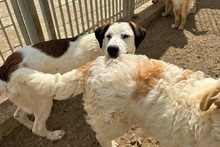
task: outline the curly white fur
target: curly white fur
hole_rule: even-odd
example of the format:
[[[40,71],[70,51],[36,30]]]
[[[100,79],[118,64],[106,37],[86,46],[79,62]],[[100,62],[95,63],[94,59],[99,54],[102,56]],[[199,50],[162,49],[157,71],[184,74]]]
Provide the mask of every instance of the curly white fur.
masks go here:
[[[206,78],[201,71],[193,72],[189,70],[184,70],[174,65],[158,60],[149,59],[145,56],[139,55],[122,55],[116,59],[101,57],[83,67],[72,71],[63,75],[52,75],[40,73],[29,69],[19,69],[12,75],[8,89],[12,93],[16,93],[23,94],[22,91],[27,91],[23,96],[27,98],[29,96],[36,96],[37,94],[43,94],[43,97],[48,96],[55,95],[64,99],[76,94],[83,93],[84,107],[88,114],[87,121],[92,127],[92,129],[96,132],[98,140],[103,147],[111,146],[111,141],[126,131],[132,124],[136,124],[143,129],[146,134],[154,137],[159,140],[160,144],[165,147],[218,147],[220,144],[220,110],[213,104],[208,111],[201,111],[199,107],[202,98],[208,89],[220,82],[216,79],[210,78]],[[44,92],[38,92],[44,90],[40,87],[46,88]]]

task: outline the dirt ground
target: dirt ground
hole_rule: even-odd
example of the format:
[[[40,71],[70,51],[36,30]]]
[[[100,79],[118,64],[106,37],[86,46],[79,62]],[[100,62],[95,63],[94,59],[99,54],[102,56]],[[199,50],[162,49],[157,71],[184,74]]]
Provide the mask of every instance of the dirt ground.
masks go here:
[[[176,30],[171,28],[171,25],[174,21],[174,16],[162,17],[160,16],[150,24],[146,26],[147,36],[137,51],[137,54],[145,54],[151,58],[161,59],[165,61],[173,63],[183,68],[188,68],[192,70],[200,70],[213,77],[219,78],[220,64],[220,0],[197,0],[197,11],[195,15],[191,15],[187,16],[186,29],[183,31]],[[9,135],[4,137],[0,142],[0,147],[52,147],[99,147],[99,143],[95,140],[95,133],[91,130],[90,126],[86,123],[84,118],[85,114],[83,110],[81,95],[72,99],[63,101],[55,101],[50,118],[48,119],[47,124],[49,130],[62,129],[66,131],[66,134],[63,139],[55,142],[51,142],[34,134],[22,125],[16,129]],[[159,141],[149,136],[144,136],[140,128],[134,126],[124,135],[116,139],[120,147],[160,147]]]

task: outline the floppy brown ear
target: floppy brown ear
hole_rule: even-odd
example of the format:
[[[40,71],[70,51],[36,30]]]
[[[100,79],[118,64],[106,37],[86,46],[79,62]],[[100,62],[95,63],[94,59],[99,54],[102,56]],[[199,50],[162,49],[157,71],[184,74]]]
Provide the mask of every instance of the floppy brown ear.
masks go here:
[[[146,30],[143,28],[139,26],[132,21],[129,21],[129,25],[131,26],[133,31],[135,35],[135,47],[138,48],[138,47],[145,37],[146,33]]]
[[[96,29],[95,32],[96,39],[98,40],[100,47],[101,49],[102,47],[104,36],[106,32],[111,24],[109,23],[106,24],[101,26]]]
[[[202,97],[202,99],[200,103],[200,109],[203,111],[207,111],[214,102],[219,108],[220,104],[220,94],[219,96],[220,90],[220,84],[218,84],[218,85],[209,89],[205,91]]]

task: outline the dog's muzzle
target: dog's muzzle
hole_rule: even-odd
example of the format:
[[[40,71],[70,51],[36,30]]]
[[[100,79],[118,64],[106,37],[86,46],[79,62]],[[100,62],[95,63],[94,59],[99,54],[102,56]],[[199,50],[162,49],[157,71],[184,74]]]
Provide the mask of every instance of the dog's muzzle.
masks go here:
[[[119,47],[115,45],[111,45],[107,47],[107,51],[111,59],[112,58],[117,58],[119,55]]]

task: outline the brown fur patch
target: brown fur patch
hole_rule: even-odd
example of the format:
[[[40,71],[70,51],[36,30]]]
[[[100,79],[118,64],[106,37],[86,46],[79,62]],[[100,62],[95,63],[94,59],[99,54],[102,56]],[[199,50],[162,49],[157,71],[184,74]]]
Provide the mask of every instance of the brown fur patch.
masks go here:
[[[85,77],[88,75],[89,75],[89,70],[95,63],[95,61],[90,61],[92,62],[88,62],[85,66],[81,66],[81,67],[77,69],[77,74],[81,74],[82,76],[79,81],[82,82],[84,82]]]
[[[32,47],[39,49],[40,51],[46,54],[55,58],[57,58],[61,56],[66,52],[70,45],[70,42],[73,41],[77,40],[78,37],[74,37],[72,38],[60,39],[56,40],[52,40],[44,42],[41,42],[34,45]]]
[[[186,69],[188,70],[186,70],[180,75],[182,76],[177,79],[177,83],[184,80],[187,80],[190,74],[191,76],[192,72],[193,71]]]
[[[145,37],[146,33],[146,30],[143,28],[139,26],[132,21],[130,21],[128,22],[132,29],[134,33],[135,37],[135,47],[138,48],[140,44]]]
[[[160,78],[163,71],[163,69],[162,65],[159,61],[151,59],[147,59],[145,58],[144,60],[142,59],[139,60],[139,67],[135,79],[137,83],[137,88],[134,93],[134,98],[137,99],[141,96],[146,96],[150,91],[156,84],[157,82]]]
[[[0,79],[7,82],[8,80],[9,82],[9,77],[11,74],[13,72],[18,69],[19,62],[20,63],[21,63],[23,59],[23,58],[22,54],[18,52],[15,52],[13,53],[8,57],[4,63],[0,68]]]

